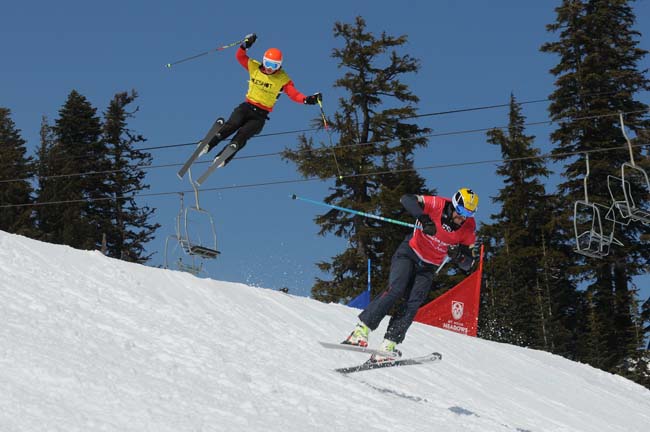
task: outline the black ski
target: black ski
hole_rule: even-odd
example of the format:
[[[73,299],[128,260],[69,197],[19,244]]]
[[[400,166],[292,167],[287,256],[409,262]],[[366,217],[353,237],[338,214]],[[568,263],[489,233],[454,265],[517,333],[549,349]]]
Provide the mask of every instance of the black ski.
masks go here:
[[[206,135],[203,140],[200,141],[192,155],[190,157],[181,168],[178,172],[177,175],[181,180],[185,174],[186,174],[190,167],[195,161],[203,150],[208,144],[212,137],[219,132],[225,121],[223,118],[218,118],[213,125]]]
[[[360,365],[356,366],[335,369],[335,371],[344,374],[354,373],[364,371],[383,368],[425,364],[442,360],[442,354],[435,352],[430,354],[423,356],[380,362],[372,362],[369,360]]]
[[[224,161],[237,151],[237,147],[233,144],[229,144],[214,160],[202,175],[196,180],[196,184],[199,186],[218,168],[219,168],[223,165]]]

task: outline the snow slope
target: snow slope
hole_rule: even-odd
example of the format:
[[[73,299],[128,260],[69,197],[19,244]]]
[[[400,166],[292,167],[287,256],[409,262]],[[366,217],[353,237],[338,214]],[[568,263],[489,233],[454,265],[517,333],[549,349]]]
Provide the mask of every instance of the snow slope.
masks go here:
[[[365,361],[363,354],[325,350],[316,341],[340,341],[355,324],[357,311],[341,305],[323,304],[310,299],[234,283],[196,278],[188,274],[111,260],[96,252],[79,251],[0,232],[0,431],[392,431],[493,431],[526,432],[559,431],[650,431],[650,391],[623,378],[543,352],[485,341],[414,323],[402,348],[406,356],[440,351],[444,360],[431,365],[377,370],[346,376],[336,374],[332,369]],[[386,322],[371,338],[371,343],[378,344]]]

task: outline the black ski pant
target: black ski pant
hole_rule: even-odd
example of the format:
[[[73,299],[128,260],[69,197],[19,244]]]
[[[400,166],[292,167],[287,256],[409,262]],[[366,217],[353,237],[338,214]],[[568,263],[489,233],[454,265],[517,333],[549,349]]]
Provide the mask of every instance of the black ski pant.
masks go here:
[[[407,332],[419,308],[425,300],[431,288],[437,266],[424,262],[419,258],[408,244],[410,235],[400,245],[392,257],[388,288],[377,297],[373,299],[363,312],[359,315],[359,319],[372,330],[376,329],[384,317],[393,310],[386,333],[385,338],[397,343],[403,342]]]
[[[237,151],[230,156],[226,162],[229,162],[236,153],[244,147],[249,139],[260,132],[263,128],[268,117],[268,112],[247,102],[244,102],[235,108],[231,114],[230,118],[226,121],[219,131],[209,142],[209,148],[211,149],[215,146],[222,140],[227,138],[235,132],[237,132],[231,141],[237,145]]]

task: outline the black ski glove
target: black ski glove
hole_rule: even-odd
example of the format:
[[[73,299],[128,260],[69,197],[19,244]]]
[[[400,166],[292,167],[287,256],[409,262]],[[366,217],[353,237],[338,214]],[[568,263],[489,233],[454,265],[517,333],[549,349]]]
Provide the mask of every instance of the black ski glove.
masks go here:
[[[460,246],[458,245],[449,245],[447,249],[447,254],[451,260],[452,262],[456,262],[462,255],[461,253]]]
[[[312,95],[305,97],[304,102],[304,104],[310,105],[314,105],[318,103],[320,101],[322,101],[322,94],[318,92]]]
[[[252,33],[245,36],[243,44],[242,43],[241,48],[246,49],[250,48],[254,43],[256,41],[257,37],[255,33]]]
[[[457,265],[460,269],[466,272],[470,270],[474,262],[471,255],[471,252],[468,246],[464,245],[450,245],[447,249],[447,254],[453,263]]]
[[[428,215],[424,213],[417,217],[417,219],[422,225],[422,232],[427,235],[432,236],[436,234],[437,230],[437,229],[434,222],[432,221]]]

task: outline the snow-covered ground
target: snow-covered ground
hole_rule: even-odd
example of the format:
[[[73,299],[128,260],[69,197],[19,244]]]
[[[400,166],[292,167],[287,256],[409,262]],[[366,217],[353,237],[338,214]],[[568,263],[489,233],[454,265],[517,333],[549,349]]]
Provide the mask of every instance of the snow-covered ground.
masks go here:
[[[464,431],[540,432],[545,431],[650,432],[650,391],[627,380],[550,354],[472,338],[415,323],[402,347],[407,357],[439,350],[444,360],[428,365],[384,369],[343,376],[331,369],[363,362],[367,355],[322,349],[316,341],[340,341],[355,325],[357,310],[240,284],[196,278],[184,273],[151,268],[110,259],[97,252],[80,251],[0,232],[0,431],[275,431],[292,432],[315,431]],[[371,336],[371,343],[379,344],[385,324]]]

